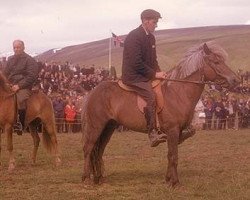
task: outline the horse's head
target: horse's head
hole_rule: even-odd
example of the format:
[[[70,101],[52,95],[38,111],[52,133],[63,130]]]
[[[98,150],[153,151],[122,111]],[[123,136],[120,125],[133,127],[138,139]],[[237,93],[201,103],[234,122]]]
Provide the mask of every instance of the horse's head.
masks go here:
[[[219,46],[213,42],[207,42],[209,43],[204,43],[202,47],[203,48],[204,56],[204,60],[206,64],[204,68],[203,67],[205,79],[208,81],[211,81],[222,86],[222,87],[229,88],[227,89],[233,88],[240,83],[240,78],[227,66],[225,62],[227,55],[227,53]]]

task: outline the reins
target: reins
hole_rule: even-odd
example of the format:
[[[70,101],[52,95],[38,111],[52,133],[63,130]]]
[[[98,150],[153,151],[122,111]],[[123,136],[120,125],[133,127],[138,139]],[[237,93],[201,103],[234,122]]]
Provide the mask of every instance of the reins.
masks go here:
[[[201,85],[206,84],[211,84],[214,82],[208,81],[204,81],[203,79],[200,81],[185,80],[183,79],[175,79],[165,78],[164,80],[168,81],[181,82],[188,83],[199,84],[203,84]]]
[[[206,84],[210,84],[214,83],[211,81],[205,81],[204,78],[205,80],[204,69],[205,68],[201,67],[199,69],[200,79],[199,81],[195,81],[182,79],[176,79],[166,78],[163,80],[170,81],[179,82],[190,83],[203,85]]]

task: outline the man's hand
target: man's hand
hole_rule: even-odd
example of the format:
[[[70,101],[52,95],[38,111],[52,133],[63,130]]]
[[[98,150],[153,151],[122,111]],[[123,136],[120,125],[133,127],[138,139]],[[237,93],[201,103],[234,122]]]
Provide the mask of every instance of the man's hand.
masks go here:
[[[13,92],[16,92],[20,89],[18,85],[13,85],[11,88]]]
[[[161,72],[156,72],[155,78],[156,77],[158,79],[163,79],[167,78],[167,76],[166,72],[160,71]]]

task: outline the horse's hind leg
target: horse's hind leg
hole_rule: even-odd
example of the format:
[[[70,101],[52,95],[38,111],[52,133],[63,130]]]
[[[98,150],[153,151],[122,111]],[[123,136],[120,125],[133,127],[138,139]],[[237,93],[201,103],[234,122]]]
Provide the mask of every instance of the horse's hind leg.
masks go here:
[[[90,178],[91,173],[95,170],[94,167],[93,162],[92,162],[94,158],[92,157],[95,156],[95,155],[93,151],[96,144],[104,128],[106,123],[105,122],[101,123],[100,122],[92,124],[87,124],[85,129],[84,137],[84,144],[83,148],[84,154],[84,167],[83,171],[82,180],[86,185],[90,185],[92,182]]]
[[[33,139],[33,142],[34,146],[31,158],[32,158],[32,164],[35,164],[36,162],[37,153],[40,141],[40,138],[37,132],[37,128],[36,125],[31,123],[29,127],[31,135]]]
[[[117,125],[115,121],[110,121],[105,127],[98,141],[95,146],[91,160],[94,170],[94,181],[96,184],[100,184],[104,182],[105,181],[104,176],[104,162],[102,158],[103,154],[108,143]]]

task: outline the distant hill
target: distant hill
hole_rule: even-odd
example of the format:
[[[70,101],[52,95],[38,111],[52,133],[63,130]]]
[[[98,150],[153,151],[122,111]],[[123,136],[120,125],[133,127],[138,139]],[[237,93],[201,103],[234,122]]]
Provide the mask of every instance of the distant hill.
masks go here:
[[[239,69],[250,70],[250,58],[249,54],[250,50],[250,25],[232,25],[230,26],[218,26],[202,27],[178,29],[162,30],[155,32],[157,47],[158,60],[162,69],[167,70],[173,67],[183,55],[185,51],[192,46],[206,41],[213,40],[217,41],[229,54],[229,60],[226,62],[235,70]],[[47,51],[37,56],[37,59],[41,61],[64,63],[66,61],[76,64],[91,66],[93,65],[97,67],[101,66],[106,67],[108,66],[109,43],[109,39],[106,39],[98,41],[66,47],[65,48],[52,50]],[[112,65],[116,67],[118,74],[120,74],[123,48],[119,47],[112,47]],[[127,35],[121,36],[124,40]]]

